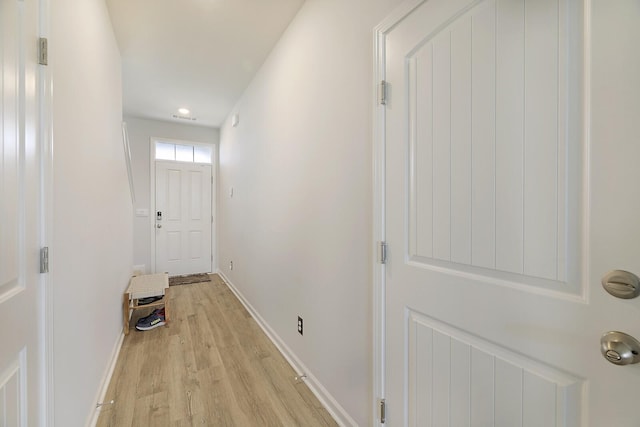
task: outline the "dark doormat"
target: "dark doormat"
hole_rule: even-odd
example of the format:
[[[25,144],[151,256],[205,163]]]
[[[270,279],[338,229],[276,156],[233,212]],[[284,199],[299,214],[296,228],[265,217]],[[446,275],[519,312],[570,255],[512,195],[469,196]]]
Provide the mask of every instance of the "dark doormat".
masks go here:
[[[208,274],[203,273],[201,274],[194,274],[182,276],[169,277],[169,285],[172,286],[183,285],[188,284],[208,282],[212,281]]]

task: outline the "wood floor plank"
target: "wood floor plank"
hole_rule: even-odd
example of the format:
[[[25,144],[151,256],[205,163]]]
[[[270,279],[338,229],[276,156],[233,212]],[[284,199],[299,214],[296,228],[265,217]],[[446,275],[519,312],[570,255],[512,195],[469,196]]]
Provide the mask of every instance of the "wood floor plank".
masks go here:
[[[110,427],[131,426],[134,414],[134,406],[124,402],[133,402],[136,398],[136,392],[138,380],[138,368],[141,364],[140,357],[143,348],[138,344],[145,338],[140,335],[128,334],[130,345],[126,346],[122,346],[111,383],[105,398],[105,402],[115,401],[113,404],[105,404],[102,408],[100,417],[101,425]]]
[[[135,331],[126,336],[118,359],[105,401],[113,399],[115,403],[102,408],[97,427],[136,427],[146,425],[175,427],[216,426],[336,426],[337,424],[305,384],[294,380],[296,373],[223,281],[216,275],[212,275],[212,282],[171,287],[172,321],[166,326],[143,332]],[[138,313],[138,318],[148,313]],[[132,318],[133,326],[137,318]]]
[[[239,426],[250,425],[250,421],[241,409],[233,395],[230,379],[227,377],[223,367],[216,368],[207,370],[209,383],[208,392],[204,394],[205,403],[207,408],[206,419],[208,425],[232,426],[237,425]]]
[[[169,344],[167,350],[167,356],[173,362],[168,365],[170,366],[168,392],[169,390],[170,412],[170,420],[174,423],[184,418],[185,415],[192,416],[189,399],[190,389],[190,381],[189,368],[185,357],[184,342],[180,336],[175,335],[170,337]]]

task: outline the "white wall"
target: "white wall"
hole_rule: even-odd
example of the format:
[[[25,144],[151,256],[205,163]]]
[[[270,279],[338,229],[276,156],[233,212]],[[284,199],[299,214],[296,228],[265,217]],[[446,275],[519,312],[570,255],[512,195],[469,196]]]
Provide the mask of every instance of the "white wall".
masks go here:
[[[150,206],[150,138],[155,137],[186,141],[215,144],[214,150],[217,150],[219,139],[219,130],[214,128],[130,117],[124,117],[127,125],[131,149],[132,165],[136,198],[135,208],[149,209],[149,215],[153,213],[154,207]],[[152,228],[149,217],[136,217],[134,219],[134,265],[145,265],[147,273],[151,272],[151,234]]]
[[[54,299],[54,396],[55,426],[84,426],[92,416],[99,390],[113,351],[122,333],[122,293],[128,283],[132,263],[132,206],[130,197],[121,136],[122,107],[120,58],[104,0],[55,0],[51,5],[50,65],[54,84],[53,113],[54,160],[53,171],[53,238],[51,248],[51,275]]]
[[[233,111],[239,114],[239,127],[232,128],[229,117],[221,129],[219,199],[219,264],[223,272],[299,359],[359,425],[370,425],[372,378],[372,193],[373,29],[400,0],[307,0],[302,8]],[[303,337],[296,332],[297,315],[304,317],[305,333]],[[233,198],[228,196],[231,186],[235,189]],[[228,267],[231,259],[234,264],[233,272]]]

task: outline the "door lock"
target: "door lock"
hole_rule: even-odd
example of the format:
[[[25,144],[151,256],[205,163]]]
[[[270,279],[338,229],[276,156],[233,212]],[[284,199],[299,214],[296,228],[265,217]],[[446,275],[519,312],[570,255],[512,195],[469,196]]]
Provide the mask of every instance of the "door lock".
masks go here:
[[[640,362],[640,342],[633,337],[625,333],[616,331],[611,331],[604,334],[601,338],[601,352],[606,360],[613,364],[620,365],[626,365],[638,363]]]
[[[640,279],[634,274],[630,272],[622,270],[613,270],[605,275],[602,279],[602,285],[608,293],[618,298],[627,299],[631,299],[640,295]]]

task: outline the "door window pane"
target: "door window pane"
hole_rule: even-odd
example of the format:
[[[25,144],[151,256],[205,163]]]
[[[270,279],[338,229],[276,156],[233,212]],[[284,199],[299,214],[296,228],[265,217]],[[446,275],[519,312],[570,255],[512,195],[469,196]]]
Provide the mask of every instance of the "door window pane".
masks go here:
[[[168,143],[156,142],[155,151],[156,149],[155,158],[158,160],[175,160],[175,145]]]
[[[175,160],[180,161],[189,162],[193,162],[193,146],[181,145],[177,145],[177,143],[175,147],[176,149],[176,156]]]
[[[212,164],[212,146],[194,146],[194,162],[199,163],[205,163]]]
[[[161,160],[180,161],[184,162],[201,163],[212,164],[213,147],[205,145],[195,145],[177,144],[166,142],[155,141],[155,160]]]

